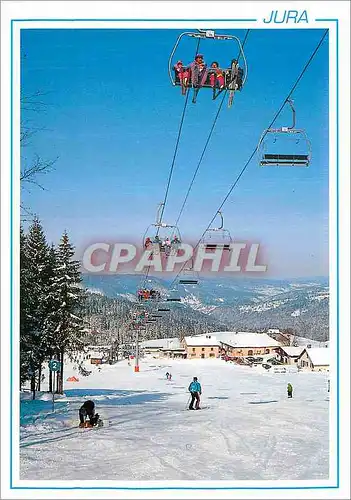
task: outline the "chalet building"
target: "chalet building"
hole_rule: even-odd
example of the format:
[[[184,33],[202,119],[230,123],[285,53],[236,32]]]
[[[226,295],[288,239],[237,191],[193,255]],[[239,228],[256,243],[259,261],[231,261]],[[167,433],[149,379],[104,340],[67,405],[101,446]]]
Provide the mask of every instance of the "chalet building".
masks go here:
[[[102,364],[108,362],[109,359],[111,359],[111,353],[112,345],[89,345],[85,347],[85,351],[83,355],[85,360],[90,360],[91,364]],[[76,358],[75,361],[79,361]]]
[[[310,371],[329,371],[330,359],[330,349],[326,347],[321,347],[319,348],[305,348],[298,358],[297,363],[298,367],[303,370]]]
[[[183,341],[183,345],[185,349],[187,354],[187,358],[195,359],[198,358],[202,359],[207,358],[215,358],[219,357],[220,353],[220,343],[217,339],[213,334],[207,334],[203,335],[189,337],[185,337]]]
[[[222,354],[232,357],[266,356],[271,355],[272,357],[276,355],[276,351],[280,346],[279,342],[278,342],[265,333],[245,332],[239,332],[237,333],[233,332],[229,334],[227,333],[218,337],[222,347]]]
[[[269,328],[266,333],[272,338],[277,341],[280,345],[285,346],[291,346],[294,338],[294,334],[284,333],[279,330],[279,329]]]
[[[151,354],[155,357],[183,358],[186,357],[186,351],[182,345],[178,337],[173,338],[156,339],[140,342],[140,347],[141,351],[145,354]]]
[[[284,346],[277,348],[277,358],[280,362],[285,364],[297,366],[297,362],[299,357],[302,353],[305,347]]]

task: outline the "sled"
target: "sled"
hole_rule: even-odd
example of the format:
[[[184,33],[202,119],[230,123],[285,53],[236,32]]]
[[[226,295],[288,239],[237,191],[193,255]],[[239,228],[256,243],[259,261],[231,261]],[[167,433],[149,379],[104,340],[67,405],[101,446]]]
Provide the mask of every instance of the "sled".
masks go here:
[[[100,417],[95,425],[90,424],[90,422],[84,422],[84,424],[79,424],[78,427],[81,428],[87,429],[87,428],[91,429],[92,428],[99,428],[104,426],[104,422]]]

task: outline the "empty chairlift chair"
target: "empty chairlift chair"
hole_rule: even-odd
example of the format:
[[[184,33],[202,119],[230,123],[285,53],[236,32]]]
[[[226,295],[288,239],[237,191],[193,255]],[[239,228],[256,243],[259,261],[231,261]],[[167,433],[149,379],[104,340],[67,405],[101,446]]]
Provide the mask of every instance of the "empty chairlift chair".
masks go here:
[[[232,238],[229,230],[224,228],[224,222],[222,212],[218,210],[217,214],[220,218],[221,222],[220,226],[207,229],[201,240],[201,242],[205,247],[206,250],[215,250],[221,248],[226,251],[230,251],[230,246],[232,242]]]
[[[199,281],[199,273],[195,271],[194,270],[194,266],[193,259],[191,259],[184,267],[180,273],[179,282],[180,285],[189,285],[193,286],[198,285]]]
[[[311,161],[311,144],[304,129],[299,129],[295,128],[295,111],[292,100],[288,98],[287,102],[290,106],[292,113],[293,122],[291,127],[271,128],[265,130],[260,139],[258,147],[259,161],[260,166],[301,166],[308,167]]]
[[[170,289],[169,294],[166,299],[166,302],[181,302],[181,298],[177,286],[174,286]]]

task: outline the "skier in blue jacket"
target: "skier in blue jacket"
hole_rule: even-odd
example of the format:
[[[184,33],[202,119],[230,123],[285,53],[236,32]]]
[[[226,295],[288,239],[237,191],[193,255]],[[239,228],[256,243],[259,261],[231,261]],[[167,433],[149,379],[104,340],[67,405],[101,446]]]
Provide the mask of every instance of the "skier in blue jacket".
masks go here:
[[[198,381],[197,377],[194,377],[192,382],[190,384],[188,389],[191,394],[191,401],[189,406],[189,410],[196,410],[200,409],[199,404],[200,406],[200,396],[202,393],[201,386],[199,382]],[[195,408],[194,407],[194,403],[196,399]]]

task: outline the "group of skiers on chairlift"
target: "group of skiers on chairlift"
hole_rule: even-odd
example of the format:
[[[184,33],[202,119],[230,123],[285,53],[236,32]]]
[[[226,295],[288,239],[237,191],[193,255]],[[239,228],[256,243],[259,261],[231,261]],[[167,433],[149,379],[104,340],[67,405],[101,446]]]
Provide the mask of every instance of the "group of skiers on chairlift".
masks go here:
[[[161,297],[161,295],[159,291],[154,289],[139,289],[137,293],[138,300],[141,302],[141,301],[146,300],[159,300]]]
[[[231,61],[231,68],[225,69],[221,69],[217,61],[213,61],[208,69],[202,54],[197,54],[193,62],[189,66],[184,66],[182,61],[180,60],[174,65],[173,69],[175,73],[175,83],[181,85],[183,94],[187,93],[185,88],[190,87],[199,88],[205,86],[211,86],[214,92],[213,98],[215,98],[215,90],[217,89],[222,90],[223,88],[227,88],[231,90],[241,90],[243,79],[243,69],[239,66],[237,58]]]
[[[181,240],[175,234],[172,239],[172,240],[168,237],[163,240],[162,240],[157,234],[153,240],[149,237],[148,236],[145,240],[144,246],[146,250],[151,249],[156,246],[160,251],[164,251],[166,253],[170,252],[172,246],[176,246],[180,244]]]

